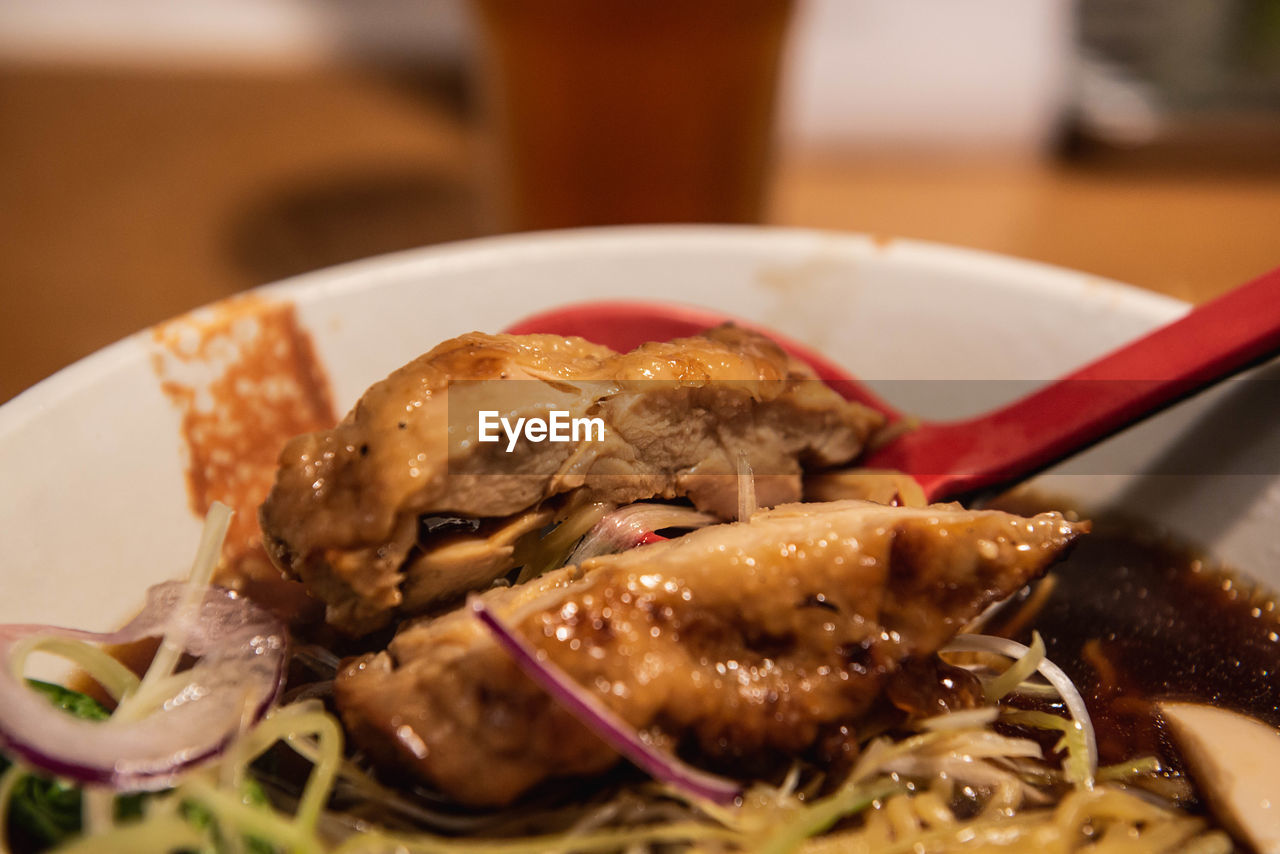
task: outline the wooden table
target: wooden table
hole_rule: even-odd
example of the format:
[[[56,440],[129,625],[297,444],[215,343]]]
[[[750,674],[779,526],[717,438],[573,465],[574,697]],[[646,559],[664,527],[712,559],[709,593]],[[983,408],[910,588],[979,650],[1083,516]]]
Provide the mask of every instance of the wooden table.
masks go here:
[[[472,169],[474,139],[456,69],[390,73],[348,68],[277,71],[178,72],[9,65],[0,73],[0,401],[115,339],[196,305],[281,277],[371,254],[476,235]],[[1065,265],[1195,301],[1210,297],[1280,262],[1280,151],[1241,164],[1205,157],[1186,162],[1117,158],[1080,162],[994,158],[964,159],[862,152],[780,153],[770,222],[935,240]]]

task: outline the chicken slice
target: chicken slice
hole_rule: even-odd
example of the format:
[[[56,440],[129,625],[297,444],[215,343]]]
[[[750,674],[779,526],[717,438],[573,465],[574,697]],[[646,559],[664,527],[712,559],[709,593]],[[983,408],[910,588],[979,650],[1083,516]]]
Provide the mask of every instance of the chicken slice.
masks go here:
[[[740,457],[755,471],[758,501],[766,506],[800,499],[802,470],[846,463],[857,455],[883,419],[877,412],[844,400],[765,337],[733,327],[721,327],[698,337],[645,345],[624,355],[576,338],[470,334],[444,343],[372,387],[337,428],[296,438],[283,450],[276,482],[260,513],[265,542],[274,561],[327,604],[327,621],[350,634],[363,634],[387,625],[396,615],[420,613],[467,590],[480,587],[513,568],[514,542],[502,560],[495,549],[476,547],[470,564],[461,559],[467,550],[455,547],[448,561],[420,558],[434,547],[418,521],[425,516],[521,519],[532,510],[561,509],[589,502],[625,503],[646,498],[689,498],[697,507],[727,519],[735,515]],[[479,442],[477,413],[488,409],[510,418],[545,414],[551,409],[603,420],[604,436],[576,442]]]
[[[853,500],[823,504],[791,504],[755,514],[749,522],[708,527],[681,537],[549,573],[529,584],[483,593],[490,605],[552,661],[648,736],[713,762],[740,767],[811,750],[840,727],[854,725],[876,700],[889,677],[913,660],[932,654],[986,606],[1011,594],[1042,572],[1086,526],[1050,512],[1027,519],[996,511],[969,511],[952,504],[906,509]],[[618,761],[616,754],[520,672],[466,608],[402,630],[386,651],[354,660],[341,671],[334,688],[338,707],[353,740],[380,761],[405,768],[466,804],[506,804],[546,778],[600,772]]]

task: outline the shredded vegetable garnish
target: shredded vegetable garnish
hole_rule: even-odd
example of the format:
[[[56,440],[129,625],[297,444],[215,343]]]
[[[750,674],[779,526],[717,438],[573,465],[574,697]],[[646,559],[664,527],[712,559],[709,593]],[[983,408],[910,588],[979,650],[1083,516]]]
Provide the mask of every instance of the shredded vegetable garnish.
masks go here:
[[[578,684],[517,634],[514,615],[504,619],[475,596],[468,605],[498,643],[554,700],[657,782],[619,782],[618,791],[595,803],[522,808],[512,820],[485,814],[446,813],[419,792],[392,790],[363,766],[360,754],[345,755],[342,727],[317,698],[278,705],[274,689],[263,705],[260,680],[217,682],[225,706],[215,719],[223,729],[194,744],[215,744],[204,762],[165,765],[165,789],[144,795],[139,816],[122,818],[113,789],[85,785],[83,834],[57,850],[61,853],[201,851],[210,854],[545,854],[687,850],[775,854],[841,852],[920,854],[1005,850],[1229,854],[1231,838],[1160,796],[1166,770],[1151,756],[1099,769],[1092,727],[1079,692],[1049,659],[1038,634],[1029,647],[1001,638],[962,634],[943,650],[1010,659],[1006,667],[975,669],[984,686],[985,706],[921,719],[896,719],[856,738],[856,761],[847,773],[796,761],[777,783],[728,780],[693,767],[639,733],[588,689]],[[36,651],[54,652],[80,665],[118,700],[127,715],[82,724],[106,731],[156,722],[156,705],[197,678],[207,657],[226,662],[239,678],[245,665],[220,644],[240,622],[271,634],[237,598],[207,587],[210,553],[204,546],[191,583],[178,583],[153,594],[142,625],[198,658],[194,668],[178,670],[170,653],[140,680],[93,644],[106,636],[36,627],[0,627],[0,643],[9,655],[0,676],[20,681],[25,658]],[[660,529],[697,527],[713,520],[688,508],[644,503],[618,509],[588,508],[549,545],[562,556],[590,526],[574,554],[630,547]],[[290,694],[329,684],[340,662],[322,648],[302,647],[295,658],[315,681],[294,687]],[[0,854],[10,854],[5,846],[11,799],[33,768],[16,762],[0,772]],[[1059,731],[1065,758],[1046,757],[1037,740],[1011,736],[1004,725]],[[1020,696],[1051,690],[1071,716],[1015,707]],[[309,763],[309,772],[275,780],[270,769],[281,761]],[[71,717],[49,707],[45,697],[40,716],[52,722]],[[254,657],[284,656],[283,648],[267,643]],[[164,730],[148,732],[148,742],[163,741]],[[0,724],[11,720],[0,702]],[[258,781],[273,793],[268,802]]]
[[[737,519],[741,522],[749,521],[757,509],[757,504],[754,473],[746,452],[739,451],[737,463],[738,509]]]
[[[792,821],[781,826],[765,840],[759,850],[761,854],[784,854],[795,850],[803,842],[828,830],[843,818],[860,812],[881,799],[900,790],[901,785],[891,779],[877,783],[843,787],[839,792],[812,805],[800,809],[798,817]]]
[[[89,786],[84,789],[82,799],[82,823],[86,833],[92,835],[103,831],[111,827],[113,823],[114,803],[114,794],[111,790],[93,786]]]
[[[40,772],[122,790],[152,790],[169,786],[183,769],[213,757],[229,743],[241,726],[245,696],[253,717],[262,716],[276,699],[283,681],[286,656],[284,627],[275,616],[229,591],[206,586],[229,518],[225,507],[212,511],[193,574],[198,583],[171,582],[151,588],[145,609],[118,632],[98,633],[40,625],[0,625],[0,698],[0,747]],[[29,687],[20,673],[27,656],[38,648],[67,656],[88,670],[88,674],[121,700],[107,721],[90,721],[63,714],[50,714],[48,699]],[[158,636],[198,659],[192,667],[175,675],[173,655],[157,656],[147,674],[137,683],[104,655],[87,653],[83,643],[120,644]],[[92,797],[86,798],[86,817],[100,822],[101,810]]]
[[[116,824],[63,850],[72,852],[214,850],[213,833],[225,842],[235,834],[248,835],[274,850],[316,854],[525,854],[664,850],[671,845],[734,852],[934,852],[969,851],[981,845],[1035,847],[1064,852],[1083,851],[1091,840],[1113,836],[1129,839],[1125,851],[1229,853],[1230,839],[1198,819],[1104,785],[1066,797],[1058,806],[1020,807],[1022,799],[997,786],[984,808],[963,821],[949,805],[955,790],[980,785],[1000,763],[1039,751],[1031,742],[998,736],[978,725],[928,732],[894,741],[884,736],[869,743],[853,771],[833,793],[817,799],[806,797],[793,774],[777,789],[757,784],[731,803],[719,805],[687,789],[665,789],[663,796],[687,800],[688,808],[663,820],[613,826],[589,823],[559,831],[499,837],[464,837],[396,832],[357,820],[336,838],[313,823],[300,805],[292,815],[275,807],[250,804],[234,789],[216,782],[227,775],[195,771],[174,790],[155,797],[142,821]],[[314,703],[280,709],[243,736],[246,745],[227,752],[221,761],[241,765],[274,740],[284,739],[316,766],[310,777],[323,803],[334,776],[320,767],[341,762],[340,747],[310,740],[312,732],[338,724]],[[201,829],[182,816],[180,804],[198,804],[211,823]],[[913,786],[907,767],[915,767],[929,786]],[[942,768],[954,768],[954,775],[937,773]]]
[[[343,733],[337,722],[315,700],[290,705],[277,710],[246,735],[237,751],[237,764],[243,775],[245,765],[282,739],[302,756],[312,762],[314,766],[299,798],[295,819],[297,825],[310,831],[316,828],[318,820],[341,764],[343,755]]]
[[[200,604],[204,598],[217,565],[222,544],[229,528],[233,513],[227,505],[214,501],[208,511],[195,558],[175,611],[176,618],[167,624],[160,646],[135,692],[121,700],[113,716],[117,721],[137,720],[145,711],[147,701],[154,697],[156,684],[170,677],[187,647],[186,640]]]
[[[90,674],[112,699],[118,701],[137,690],[140,680],[135,674],[99,646],[82,639],[37,634],[25,638],[14,646],[10,656],[10,670],[15,678],[21,679],[26,670],[27,660],[32,653],[43,652],[55,655],[78,666],[83,672]]]
[[[211,842],[206,835],[178,815],[148,817],[144,822],[113,827],[105,832],[86,837],[58,849],[58,854],[138,854],[142,852],[173,852],[185,850],[199,850]]]
[[[918,729],[929,731],[937,731],[959,729],[981,726],[992,723],[999,717],[1000,711],[996,706],[962,710],[939,715],[921,720],[916,725]]]
[[[1009,770],[985,760],[997,758],[1040,758],[1042,754],[1040,746],[1030,739],[1011,738],[986,730],[975,733],[971,731],[946,731],[929,733],[940,737],[931,748],[913,751],[902,757],[883,763],[884,768],[895,773],[921,779],[929,779],[941,775],[956,779],[964,779],[976,785],[994,787],[1014,783],[1017,779]]]
[[[1089,758],[1091,754],[1085,728],[1080,721],[1045,712],[1029,710],[1017,710],[1004,712],[999,720],[1008,723],[1021,724],[1043,729],[1060,731],[1064,734],[1054,749],[1065,751],[1064,771],[1069,782],[1088,788],[1093,786],[1097,766],[1090,765]]]
[[[1096,735],[1083,698],[1066,673],[1049,659],[1041,657],[1035,668],[1055,689],[1071,716],[1071,720],[1061,725],[1050,722],[1046,725],[1064,730],[1064,739],[1068,752],[1068,763],[1074,782],[1087,788],[1092,786],[1098,760]],[[1017,660],[1032,654],[1031,648],[1011,640],[992,636],[963,634],[957,636],[944,648],[943,652],[968,652],[993,653]],[[1061,723],[1065,719],[1052,715],[1048,715]]]
[[[1017,658],[1006,671],[984,684],[984,693],[988,701],[994,703],[1005,697],[1038,670],[1045,657],[1045,647],[1041,637],[1037,631],[1033,636],[1033,641],[1026,653]]]
[[[606,515],[590,530],[567,560],[566,564],[580,564],[591,557],[623,551],[644,543],[647,537],[657,531],[670,528],[697,529],[717,522],[716,517],[685,507],[657,503],[639,502],[625,506]]]
[[[1003,636],[1010,637],[1019,635],[1039,615],[1057,587],[1058,579],[1054,573],[1049,573],[1034,584],[1030,594],[1011,617],[1004,621],[1000,631]]]
[[[1057,807],[1028,809],[1014,812],[985,812],[964,821],[957,817],[934,791],[896,795],[869,812],[861,828],[813,840],[797,850],[810,854],[837,852],[841,854],[904,854],[920,852],[1045,850],[1058,852],[1089,851],[1122,851],[1137,854],[1195,851],[1205,854],[1225,854],[1233,849],[1229,838],[1219,831],[1209,831],[1202,819],[1154,806],[1137,797],[1116,789],[1071,792]]]
[[[1099,782],[1114,781],[1120,781],[1135,777],[1152,774],[1156,774],[1164,770],[1162,764],[1156,756],[1144,756],[1114,765],[1099,768],[1096,777]]]
[[[384,834],[377,832],[353,838],[335,850],[334,854],[444,854],[537,854],[605,852],[649,850],[654,846],[669,844],[725,843],[732,845],[740,840],[739,833],[707,824],[690,821],[648,827],[618,828],[580,833],[560,833],[509,839],[457,839],[420,834]]]
[[[524,583],[566,563],[566,559],[575,544],[600,523],[614,508],[613,504],[594,503],[578,508],[538,542],[530,558],[519,574],[517,583]]]
[[[18,784],[26,772],[19,763],[14,762],[0,775],[0,854],[9,854],[7,842],[9,835],[8,821],[12,796]]]

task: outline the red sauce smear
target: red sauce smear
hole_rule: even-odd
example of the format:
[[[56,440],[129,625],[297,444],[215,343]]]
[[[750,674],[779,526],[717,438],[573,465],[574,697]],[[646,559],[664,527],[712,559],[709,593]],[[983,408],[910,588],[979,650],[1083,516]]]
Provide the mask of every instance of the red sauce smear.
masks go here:
[[[192,512],[202,518],[215,500],[235,510],[216,581],[252,594],[254,587],[280,585],[283,576],[272,566],[263,549],[257,511],[274,481],[280,449],[294,435],[330,428],[337,422],[328,380],[308,333],[300,326],[293,304],[246,295],[180,317],[154,328],[153,366],[164,392],[181,413],[189,499]],[[274,590],[273,595],[290,591]]]

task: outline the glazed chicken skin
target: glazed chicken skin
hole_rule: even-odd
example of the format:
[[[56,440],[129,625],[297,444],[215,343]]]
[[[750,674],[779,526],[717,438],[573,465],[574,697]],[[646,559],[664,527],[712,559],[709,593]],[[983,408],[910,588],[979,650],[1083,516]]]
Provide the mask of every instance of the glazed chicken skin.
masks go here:
[[[326,603],[326,621],[348,634],[361,635],[479,588],[516,566],[518,546],[574,507],[593,502],[620,504],[646,498],[688,498],[697,508],[727,519],[736,514],[738,469],[745,462],[755,473],[758,502],[766,506],[800,499],[802,471],[847,463],[858,455],[883,418],[870,409],[845,401],[764,336],[727,325],[697,337],[645,345],[625,355],[580,339],[545,335],[514,336],[473,333],[445,342],[370,388],[337,428],[296,438],[282,451],[276,482],[260,513],[265,545],[275,564]],[[603,421],[603,437],[581,442],[480,442],[474,415],[485,409],[512,415],[544,414],[550,409]]]
[[[749,522],[708,527],[676,539],[567,567],[515,588],[495,589],[479,595],[538,650],[649,738],[721,764],[802,754],[867,713],[895,671],[929,658],[969,620],[1037,576],[1088,526],[1050,512],[1027,519],[996,511],[969,511],[952,504],[910,509],[856,501],[790,505],[756,513]],[[350,661],[335,681],[335,699],[350,737],[374,758],[408,770],[464,804],[504,805],[547,778],[598,773],[618,761],[617,755],[518,669],[466,607],[442,617],[405,627],[384,652]]]

